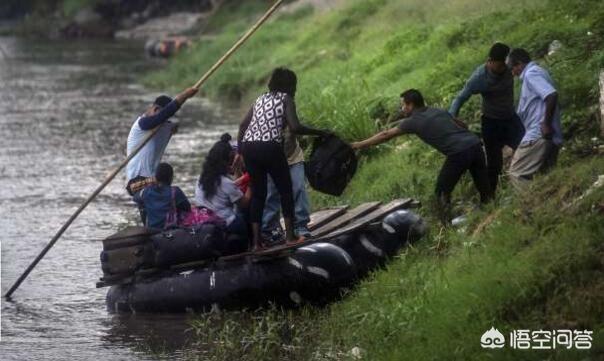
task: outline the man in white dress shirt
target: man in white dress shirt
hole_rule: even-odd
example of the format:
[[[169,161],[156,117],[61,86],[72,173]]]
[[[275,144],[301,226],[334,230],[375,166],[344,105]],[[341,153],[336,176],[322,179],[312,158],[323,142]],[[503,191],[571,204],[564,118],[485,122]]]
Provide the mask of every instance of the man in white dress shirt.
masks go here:
[[[558,100],[558,94],[552,79],[547,71],[531,60],[530,56],[525,49],[513,49],[508,56],[507,63],[511,69],[513,75],[519,77],[522,83],[517,112],[525,128],[525,134],[513,157],[509,173],[512,182],[517,189],[522,190],[536,173],[546,171],[555,165],[560,147],[562,143],[561,118]]]

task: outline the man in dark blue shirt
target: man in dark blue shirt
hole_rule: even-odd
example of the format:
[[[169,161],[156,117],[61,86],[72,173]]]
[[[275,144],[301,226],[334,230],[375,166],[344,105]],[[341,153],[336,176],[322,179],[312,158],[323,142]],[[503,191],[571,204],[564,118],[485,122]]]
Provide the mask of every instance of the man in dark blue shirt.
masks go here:
[[[494,193],[495,192],[503,165],[502,150],[505,145],[515,150],[518,146],[524,134],[524,128],[514,109],[514,101],[513,88],[514,84],[513,77],[505,62],[507,56],[510,50],[506,44],[496,43],[491,47],[486,63],[479,66],[474,72],[466,83],[464,87],[452,103],[449,112],[453,117],[457,117],[463,104],[474,94],[482,94],[482,115],[481,120],[482,136],[485,146],[490,185]]]

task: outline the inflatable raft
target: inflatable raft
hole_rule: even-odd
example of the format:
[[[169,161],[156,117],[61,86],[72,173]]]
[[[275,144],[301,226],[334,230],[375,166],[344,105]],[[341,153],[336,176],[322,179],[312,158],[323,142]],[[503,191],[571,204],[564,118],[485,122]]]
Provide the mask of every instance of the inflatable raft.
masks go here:
[[[196,230],[182,229],[160,232],[139,228],[131,228],[116,234],[103,241],[104,247],[100,257],[104,275],[97,287],[110,286],[106,300],[109,312],[182,312],[190,310],[203,311],[216,306],[223,308],[252,308],[272,303],[287,306],[294,306],[306,303],[321,304],[337,299],[342,291],[398,253],[403,246],[420,238],[425,232],[425,225],[422,219],[409,209],[417,203],[409,199],[401,199],[383,205],[377,202],[363,204],[351,210],[342,207],[320,211],[312,215],[310,227],[313,236],[303,244],[289,247],[279,246],[257,253],[245,252],[248,241],[230,237],[214,226],[206,225]]]

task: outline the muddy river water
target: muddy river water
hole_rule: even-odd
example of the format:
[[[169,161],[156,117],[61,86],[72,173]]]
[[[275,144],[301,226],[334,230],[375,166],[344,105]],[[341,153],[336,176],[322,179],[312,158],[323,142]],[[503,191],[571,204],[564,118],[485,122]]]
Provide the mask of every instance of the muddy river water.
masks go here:
[[[94,42],[86,41],[55,42],[26,40],[0,36],[0,209],[1,287],[3,295],[20,274],[80,204],[125,157],[125,144],[129,129],[136,117],[157,94],[141,86],[141,76],[162,65],[144,58],[141,44],[119,41]],[[104,301],[106,290],[94,288],[101,273],[99,259],[101,239],[128,225],[136,224],[138,215],[124,189],[125,175],[123,171],[79,217],[15,293],[12,300],[1,299],[0,360],[121,360],[182,359],[187,350],[188,315],[111,315],[106,312]],[[176,117],[180,124],[179,133],[171,140],[164,159],[174,166],[176,183],[191,197],[204,154],[225,130],[234,133],[239,114],[197,98],[185,105]]]

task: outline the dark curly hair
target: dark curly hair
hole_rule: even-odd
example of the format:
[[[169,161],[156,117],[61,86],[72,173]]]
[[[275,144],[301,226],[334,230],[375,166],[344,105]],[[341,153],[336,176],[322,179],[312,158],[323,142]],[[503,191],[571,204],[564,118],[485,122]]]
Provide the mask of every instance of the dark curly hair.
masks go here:
[[[295,96],[297,85],[297,77],[295,73],[291,70],[283,67],[279,67],[274,69],[268,84],[269,91],[274,92],[280,92],[288,94],[292,97],[296,97]]]
[[[230,144],[231,137],[227,132],[221,136],[220,140],[211,148],[206,157],[204,162],[199,180],[199,184],[208,199],[212,198],[216,193],[222,176],[227,175],[234,156],[234,151]]]

